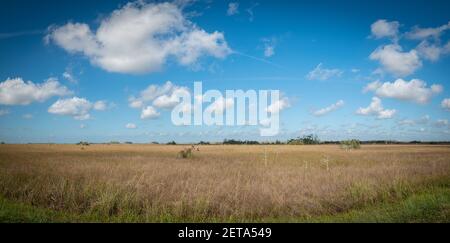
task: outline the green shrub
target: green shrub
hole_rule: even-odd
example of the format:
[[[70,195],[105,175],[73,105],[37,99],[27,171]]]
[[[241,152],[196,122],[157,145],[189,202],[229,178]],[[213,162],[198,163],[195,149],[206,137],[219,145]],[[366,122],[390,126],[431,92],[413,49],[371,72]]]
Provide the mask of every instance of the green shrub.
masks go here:
[[[353,139],[351,140],[345,140],[340,142],[341,148],[348,150],[355,149],[359,149],[361,148],[361,144],[359,140]]]
[[[179,157],[182,158],[186,159],[187,158],[191,158],[193,156],[193,152],[191,148],[186,148],[188,149],[185,149],[179,152]]]

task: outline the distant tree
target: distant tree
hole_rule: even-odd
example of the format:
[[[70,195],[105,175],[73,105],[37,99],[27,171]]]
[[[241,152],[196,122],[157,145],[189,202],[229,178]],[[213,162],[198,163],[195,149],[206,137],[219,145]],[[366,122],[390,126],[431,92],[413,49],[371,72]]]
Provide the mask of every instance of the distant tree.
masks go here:
[[[81,142],[77,143],[77,145],[85,146],[89,146],[91,144],[89,142],[83,141],[79,141]]]
[[[210,142],[201,141],[197,144],[200,145],[210,145]]]
[[[0,144],[4,144],[6,143],[2,141]]]
[[[302,136],[304,137],[300,137],[293,139],[288,140],[287,143],[293,145],[308,145],[319,144],[320,142],[317,135],[311,134],[307,135]]]
[[[129,141],[127,141],[123,143],[127,144],[133,144],[133,142]]]
[[[168,142],[167,145],[174,145],[178,144],[174,141],[170,141],[172,142]]]
[[[160,143],[155,141],[154,141],[152,142],[151,143],[151,144],[155,144],[156,145]]]

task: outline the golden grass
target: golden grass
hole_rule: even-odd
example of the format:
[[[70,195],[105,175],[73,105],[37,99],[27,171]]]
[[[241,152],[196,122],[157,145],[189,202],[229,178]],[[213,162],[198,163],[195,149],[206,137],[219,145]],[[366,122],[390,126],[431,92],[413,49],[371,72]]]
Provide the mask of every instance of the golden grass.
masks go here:
[[[73,145],[0,145],[0,195],[8,199],[51,209],[78,214],[93,214],[107,217],[138,218],[145,221],[261,221],[273,219],[331,215],[370,205],[382,201],[393,201],[405,197],[419,188],[439,180],[448,179],[450,175],[450,146],[404,145],[365,145],[360,150],[350,151],[341,150],[338,145],[299,146],[279,145],[262,146],[256,145],[214,145],[202,146],[190,159],[179,159],[176,154],[186,146],[146,145],[93,145],[84,147]]]

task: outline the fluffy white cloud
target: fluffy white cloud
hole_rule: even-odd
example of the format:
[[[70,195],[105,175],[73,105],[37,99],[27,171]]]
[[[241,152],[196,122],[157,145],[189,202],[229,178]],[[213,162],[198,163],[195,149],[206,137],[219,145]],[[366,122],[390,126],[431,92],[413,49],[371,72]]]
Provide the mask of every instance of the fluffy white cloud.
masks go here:
[[[91,118],[89,113],[92,109],[97,110],[103,110],[98,108],[100,106],[95,107],[98,102],[93,103],[84,98],[74,97],[73,98],[61,99],[57,101],[48,108],[48,112],[52,114],[70,116],[77,120],[86,120]]]
[[[412,50],[408,52],[403,52],[401,46],[397,44],[391,44],[379,47],[368,56],[372,60],[378,60],[385,70],[397,76],[406,76],[411,74],[423,65],[416,50]]]
[[[368,107],[364,108],[359,108],[356,112],[357,114],[366,116],[370,115],[375,116],[379,119],[389,119],[393,117],[396,113],[396,109],[384,109],[382,105],[381,101],[378,97],[374,97],[373,96],[372,101]]]
[[[307,79],[312,80],[327,80],[333,77],[338,77],[342,75],[343,73],[344,72],[339,69],[330,69],[322,68],[323,63],[321,63],[317,65],[315,69],[309,72],[307,76]]]
[[[230,16],[234,15],[239,13],[239,3],[235,2],[233,2],[228,4],[227,15]]]
[[[449,46],[449,44],[443,47],[435,44],[431,44],[427,41],[422,41],[416,48],[417,51],[420,56],[425,59],[432,61],[437,61],[442,55],[449,54],[450,50],[447,46]]]
[[[344,105],[344,101],[342,100],[340,100],[336,102],[336,103],[329,106],[325,108],[323,108],[313,112],[314,115],[317,116],[322,116],[327,114],[338,109]]]
[[[442,100],[441,105],[441,107],[449,111],[450,111],[450,98],[445,98],[447,99]]]
[[[107,109],[107,102],[105,101],[98,101],[93,104],[93,108],[94,110],[103,111]]]
[[[410,39],[421,40],[426,39],[430,37],[432,37],[436,39],[439,39],[442,33],[447,30],[450,29],[450,21],[449,23],[435,28],[421,28],[417,26],[413,27],[413,28],[410,32],[406,33],[406,37]]]
[[[155,108],[151,106],[148,106],[142,110],[141,115],[141,119],[154,119],[159,117],[160,115],[160,114]]]
[[[399,22],[395,21],[391,21],[391,22],[384,19],[380,19],[375,22],[371,25],[371,29],[372,35],[376,38],[381,38],[385,37],[396,38],[398,34],[400,25]]]
[[[442,92],[443,88],[441,85],[433,84],[428,89],[426,82],[418,79],[413,79],[409,81],[406,81],[402,79],[398,79],[392,83],[388,82],[382,83],[377,81],[370,83],[365,87],[364,92],[373,91],[377,96],[397,99],[411,101],[421,104],[428,103],[432,97],[432,96]]]
[[[209,33],[200,28],[185,17],[180,6],[173,3],[145,3],[141,1],[126,4],[123,8],[115,10],[106,18],[102,20],[97,30],[93,32],[87,24],[79,23],[69,23],[63,26],[51,28],[46,38],[47,42],[52,42],[71,53],[81,53],[89,58],[92,63],[110,72],[129,73],[146,73],[160,70],[169,58],[173,57],[182,65],[194,65],[201,56],[211,56],[217,58],[223,58],[232,52],[226,43],[223,33],[217,31]]]
[[[186,87],[175,86],[172,82],[168,81],[166,83],[160,86],[158,85],[151,85],[142,91],[138,97],[133,96],[129,97],[129,106],[133,108],[143,108],[141,112],[141,119],[155,119],[160,115],[156,108],[169,109],[175,107],[179,102],[179,97],[187,93],[189,93],[189,89]],[[152,104],[147,106],[146,105],[146,104]],[[145,108],[142,107],[146,106]]]
[[[157,108],[161,108],[168,109],[175,107],[176,105],[180,103],[179,97],[190,93],[188,89],[184,87],[178,87],[174,86],[172,90],[169,94],[165,94],[158,97],[153,101],[153,106]]]
[[[284,97],[276,101],[267,107],[266,111],[272,113],[279,113],[280,111],[290,107],[290,103],[288,98]]]
[[[125,127],[128,129],[135,129],[138,127],[133,123],[128,123],[128,125],[127,123]]]
[[[10,79],[9,78],[0,84],[0,104],[7,105],[27,105],[33,102],[43,102],[50,98],[54,96],[63,96],[71,94],[68,88],[60,84],[57,79],[51,78],[40,84],[36,84],[30,81],[25,82],[22,78],[18,78]]]
[[[180,103],[179,97],[190,93],[189,88],[175,85],[172,82],[168,81],[162,85],[151,85],[146,88],[140,92],[139,96],[132,96],[128,99],[130,107],[135,108],[142,108],[147,105],[148,105],[145,109],[149,107],[155,111],[150,117],[155,118],[159,116],[159,114],[155,108],[164,109],[170,109],[174,107]],[[147,115],[142,114],[150,114],[151,110],[146,111],[145,113],[143,109],[141,116],[147,117]]]

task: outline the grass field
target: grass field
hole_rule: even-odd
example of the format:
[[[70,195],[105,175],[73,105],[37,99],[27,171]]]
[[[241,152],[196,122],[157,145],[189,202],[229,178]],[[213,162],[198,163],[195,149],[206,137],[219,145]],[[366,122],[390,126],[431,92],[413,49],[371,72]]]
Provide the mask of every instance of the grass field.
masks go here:
[[[183,159],[176,156],[185,146],[149,145],[92,145],[88,146],[66,145],[0,145],[0,221],[5,222],[450,222],[450,146],[428,145],[364,145],[361,150],[345,151],[335,145],[293,146],[287,145],[215,145],[201,146],[192,158]]]

